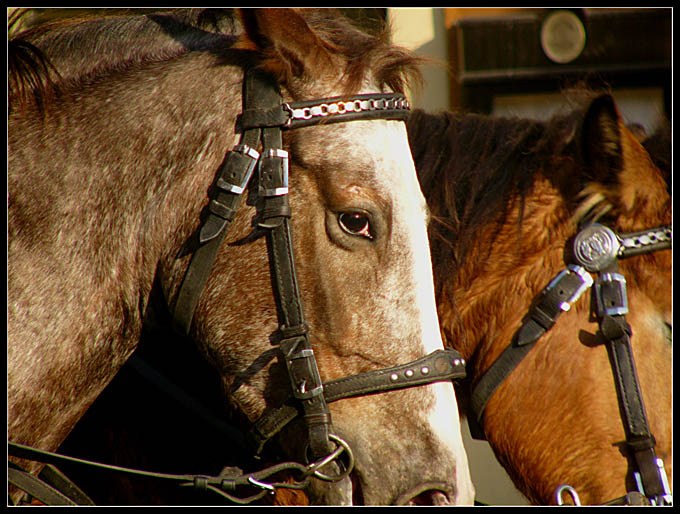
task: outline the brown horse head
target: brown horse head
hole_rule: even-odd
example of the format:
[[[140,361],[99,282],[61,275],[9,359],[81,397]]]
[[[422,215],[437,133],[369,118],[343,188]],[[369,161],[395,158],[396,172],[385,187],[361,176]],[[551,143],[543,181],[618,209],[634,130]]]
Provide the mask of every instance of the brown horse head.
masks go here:
[[[618,232],[632,232],[671,223],[671,207],[666,176],[626,127],[610,95],[595,97],[585,108],[546,122],[451,114],[429,116],[415,112],[409,123],[409,135],[423,189],[435,221],[430,228],[440,322],[447,344],[459,349],[468,361],[470,385],[474,385],[512,341],[536,297],[566,265],[571,242],[582,222],[597,220]],[[584,294],[536,343],[487,401],[481,422],[489,444],[519,489],[534,503],[553,504],[555,487],[567,483],[576,489],[583,503],[598,504],[623,496],[633,483],[610,361],[596,320],[591,315],[591,294]],[[657,442],[656,450],[672,479],[671,380],[671,251],[662,251],[620,261],[620,272],[626,279],[630,312],[625,316],[633,331],[632,346],[651,431]]]
[[[190,259],[185,250],[195,249],[195,236],[216,173],[227,151],[237,143],[244,67],[256,67],[277,78],[284,102],[368,93],[400,92],[418,61],[380,39],[359,32],[329,10],[264,10],[188,12],[66,22],[26,37],[60,72],[45,118],[28,102],[10,116],[8,369],[9,433],[11,440],[54,450],[135,348],[153,296],[159,294],[165,307],[173,305]],[[377,119],[300,128],[285,133],[283,146],[290,154],[291,227],[299,291],[322,381],[406,363],[443,347],[437,321],[427,236],[427,212],[409,152],[405,127],[401,121]],[[356,462],[352,477],[335,484],[313,480],[308,494],[313,503],[350,503],[389,504],[410,495],[470,504],[474,495],[460,435],[452,384],[443,382],[400,391],[343,400],[330,405],[334,433],[352,447]],[[288,400],[291,385],[270,338],[279,328],[265,240],[253,227],[254,206],[242,205],[220,250],[194,314],[189,335],[220,373],[228,402],[253,423],[266,409]],[[299,418],[283,430],[276,441],[284,456],[304,462],[307,443]]]

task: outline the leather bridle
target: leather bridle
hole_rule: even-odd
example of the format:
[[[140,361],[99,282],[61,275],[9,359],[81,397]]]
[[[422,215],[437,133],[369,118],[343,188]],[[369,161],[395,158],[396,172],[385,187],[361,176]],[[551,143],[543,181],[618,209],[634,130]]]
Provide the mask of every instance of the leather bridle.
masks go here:
[[[409,114],[408,100],[401,94],[364,94],[348,97],[334,97],[305,102],[283,103],[276,81],[272,76],[255,68],[246,70],[244,81],[244,109],[238,120],[241,136],[239,144],[229,152],[214,181],[206,214],[198,230],[198,247],[193,254],[176,298],[173,311],[173,326],[184,335],[188,335],[195,310],[230,223],[234,219],[245,191],[249,190],[248,203],[256,207],[253,233],[246,239],[251,241],[265,235],[279,326],[269,341],[278,348],[279,360],[284,363],[290,381],[290,396],[282,405],[267,410],[254,424],[247,437],[255,456],[260,453],[265,443],[296,417],[302,416],[306,429],[310,464],[282,463],[257,473],[214,477],[145,473],[62,456],[10,443],[10,454],[23,458],[55,463],[66,460],[179,481],[216,492],[239,504],[257,500],[277,487],[302,489],[312,477],[328,481],[341,481],[352,471],[354,459],[350,446],[334,433],[328,403],[341,399],[464,378],[466,363],[455,349],[437,350],[410,363],[322,382],[304,317],[296,274],[290,227],[291,210],[288,199],[288,154],[282,147],[282,131],[314,125],[374,119],[405,120]],[[32,489],[35,477],[13,468],[14,484],[34,495],[63,502],[61,493]],[[295,482],[269,483],[266,478],[285,469],[300,473]],[[248,498],[237,498],[232,494],[236,486],[244,485],[260,488],[260,492]],[[321,470],[335,460],[337,475]],[[338,460],[345,453],[345,461]]]
[[[598,223],[589,223],[584,226],[574,238],[568,267],[559,273],[535,299],[522,325],[515,334],[512,342],[474,385],[471,397],[472,416],[468,420],[474,438],[485,439],[482,427],[482,415],[487,402],[506,377],[511,373],[542,335],[552,327],[561,313],[567,311],[587,289],[592,288],[594,310],[601,334],[609,351],[626,438],[626,444],[633,458],[637,490],[606,504],[625,504],[640,503],[658,505],[672,505],[672,497],[662,459],[657,458],[654,450],[655,440],[650,431],[638,380],[630,340],[633,333],[625,317],[628,307],[625,277],[618,272],[618,260],[671,248],[672,242],[672,226],[664,226],[632,233],[618,234],[608,227]],[[568,491],[578,503],[578,496],[571,486],[563,485],[556,490],[557,501],[561,504],[563,491]],[[594,281],[590,273],[598,273]]]

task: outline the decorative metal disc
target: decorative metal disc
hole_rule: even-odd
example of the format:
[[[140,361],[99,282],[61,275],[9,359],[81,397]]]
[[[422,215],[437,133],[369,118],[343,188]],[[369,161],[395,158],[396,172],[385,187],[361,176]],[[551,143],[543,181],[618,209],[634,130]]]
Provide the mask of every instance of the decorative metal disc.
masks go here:
[[[599,224],[591,224],[583,229],[576,237],[574,241],[574,256],[579,264],[589,271],[594,272],[603,269],[612,263],[617,257],[620,244],[614,232],[609,228]]]

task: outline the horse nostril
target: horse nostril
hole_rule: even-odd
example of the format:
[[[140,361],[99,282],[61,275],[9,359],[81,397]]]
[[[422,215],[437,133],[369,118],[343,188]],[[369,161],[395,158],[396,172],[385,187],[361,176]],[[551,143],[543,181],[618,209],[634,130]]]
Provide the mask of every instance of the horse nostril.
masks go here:
[[[438,505],[450,505],[450,502],[446,494],[440,491],[434,490],[429,490],[422,493],[416,497],[409,501],[409,505],[429,505],[433,506]]]
[[[447,505],[451,505],[450,495],[446,492],[449,488],[445,483],[426,483],[420,484],[407,492],[400,495],[394,503],[396,505],[407,505],[411,506],[422,505],[428,506]]]

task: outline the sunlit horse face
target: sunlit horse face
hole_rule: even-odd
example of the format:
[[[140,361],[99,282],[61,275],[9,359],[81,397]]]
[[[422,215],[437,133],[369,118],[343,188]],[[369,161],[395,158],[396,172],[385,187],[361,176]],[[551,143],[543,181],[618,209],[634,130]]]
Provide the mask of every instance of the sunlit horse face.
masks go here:
[[[318,126],[290,131],[284,143],[291,155],[290,185],[295,256],[304,309],[323,381],[409,361],[442,347],[437,321],[426,228],[428,212],[417,182],[403,122],[393,121],[357,121],[329,126]],[[471,503],[474,496],[461,439],[452,384],[441,383],[406,391],[345,400],[330,406],[335,431],[350,444],[357,460],[355,473],[339,487],[314,481],[309,492],[312,502],[388,504],[410,491],[415,498],[424,488],[440,491],[425,493],[444,502]],[[274,355],[268,337],[278,328],[263,238],[248,244],[224,244],[195,315],[192,333],[223,373],[228,395],[252,421],[268,406],[284,399],[290,386],[281,365],[271,362]],[[270,35],[279,60],[291,54],[300,60],[288,65],[304,66],[306,75],[287,79],[283,101],[308,99],[347,94],[347,83],[336,72],[347,67],[343,60],[318,46],[317,38],[303,19],[293,14],[295,31],[272,15],[269,23],[278,24]],[[304,452],[306,444],[300,426],[295,425],[279,437],[279,443],[298,459]],[[252,209],[244,209],[233,223],[228,242],[239,241],[251,232]],[[184,268],[172,260],[164,261],[163,281],[175,288]],[[357,92],[379,91],[382,86],[368,74]]]
[[[432,241],[440,318],[447,343],[461,351],[468,362],[468,374],[473,384],[511,342],[534,298],[565,265],[565,249],[578,230],[577,224],[585,214],[602,213],[601,222],[622,233],[671,224],[671,205],[665,177],[626,127],[609,96],[593,101],[584,119],[582,114],[565,123],[541,128],[537,122],[486,119],[455,129],[451,121],[448,138],[467,136],[469,144],[451,149],[453,167],[463,167],[464,156],[478,163],[469,167],[479,177],[485,167],[503,163],[490,188],[505,180],[513,180],[505,217],[493,213],[472,232],[465,226],[481,216],[480,204],[458,199],[459,229],[454,246],[464,239],[465,231],[472,236],[463,264],[452,265],[450,245],[436,237]],[[485,408],[482,423],[488,442],[518,488],[535,504],[553,504],[556,486],[568,484],[575,488],[583,504],[598,504],[623,496],[633,483],[628,460],[623,454],[624,434],[610,360],[591,312],[591,298],[588,292],[547,331],[494,393]],[[671,310],[672,253],[668,250],[619,261],[620,272],[626,279],[630,312],[625,316],[632,329],[632,346],[650,427],[657,441],[656,454],[662,458],[672,484]],[[473,188],[469,198],[480,198],[469,182],[472,175],[455,172],[449,185]],[[444,216],[434,188],[431,197],[425,192],[434,215]],[[520,195],[514,188],[523,181],[527,184],[520,226]],[[524,137],[509,137],[507,129],[512,123]],[[475,153],[472,141],[484,139],[485,145]],[[419,152],[418,139],[410,140],[414,150]],[[513,170],[532,169],[532,176]],[[510,147],[517,151],[508,157]]]
[[[568,484],[575,488],[583,504],[599,504],[623,496],[634,484],[623,444],[625,436],[612,373],[612,364],[598,332],[597,322],[590,317],[591,303],[590,293],[586,295],[538,342],[517,371],[489,402],[484,425],[489,439],[502,455],[511,476],[520,477],[523,492],[535,503],[553,504],[556,486]],[[671,363],[672,356],[671,313],[672,253],[665,251],[620,261],[620,272],[626,279],[630,312],[625,316],[632,329],[632,347],[650,428],[657,441],[656,452],[663,462],[672,484]],[[593,124],[600,124],[589,134],[591,151],[585,172],[596,174],[584,191],[584,204],[591,208],[594,201],[613,209],[600,220],[620,232],[631,232],[671,223],[670,201],[663,178],[639,144],[626,129],[622,121],[605,112]],[[562,261],[558,246],[577,231],[571,222],[555,226],[553,211],[547,210],[544,218],[546,230],[556,230],[555,248],[536,258],[535,263],[520,273],[536,292]],[[497,319],[509,324],[491,335],[507,342],[518,320],[505,310]],[[515,294],[506,299],[524,313],[529,306]],[[495,352],[492,348],[479,363],[480,369],[489,365]],[[520,397],[529,399],[516,409],[504,407]],[[500,285],[499,290],[520,291],[511,282]],[[619,158],[622,168],[610,167]],[[616,149],[610,153],[607,144]]]
[[[346,28],[328,14],[273,10],[243,11],[244,35],[213,37],[203,25],[197,31],[165,14],[112,23],[118,31],[99,30],[107,21],[68,25],[75,42],[101,38],[99,45],[60,45],[60,37],[45,36],[46,54],[61,73],[60,95],[42,117],[33,109],[16,109],[10,123],[9,244],[9,433],[12,440],[54,450],[135,347],[155,275],[169,303],[173,301],[189,260],[176,257],[197,226],[215,170],[237,140],[233,123],[241,108],[243,68],[224,64],[242,61],[241,50],[263,56],[263,68],[279,78],[285,102],[401,88],[402,72],[413,64],[403,53]],[[355,121],[334,126],[297,129],[284,140],[291,157],[291,196],[293,239],[303,305],[323,381],[404,363],[442,347],[436,315],[426,233],[427,211],[419,190],[403,123],[394,121]],[[452,384],[440,383],[404,391],[340,401],[330,406],[335,429],[353,448],[357,464],[351,480],[332,485],[314,483],[309,493],[313,503],[387,503],[418,496],[417,501],[472,503],[473,492],[459,430]],[[252,420],[288,395],[290,386],[268,337],[278,328],[264,239],[243,243],[251,230],[252,210],[244,206],[230,229],[195,314],[190,334],[223,376],[228,398]],[[278,441],[291,457],[302,460],[306,443],[294,425]],[[107,48],[106,56],[79,77],[79,64],[94,60],[93,48]],[[142,46],[134,38],[137,33],[155,35]],[[55,381],[46,395],[39,392]]]

